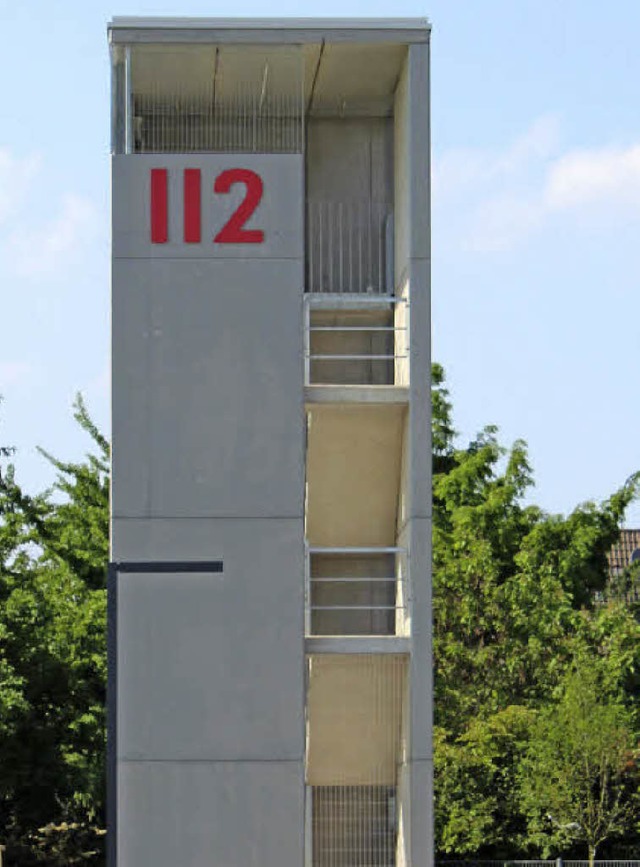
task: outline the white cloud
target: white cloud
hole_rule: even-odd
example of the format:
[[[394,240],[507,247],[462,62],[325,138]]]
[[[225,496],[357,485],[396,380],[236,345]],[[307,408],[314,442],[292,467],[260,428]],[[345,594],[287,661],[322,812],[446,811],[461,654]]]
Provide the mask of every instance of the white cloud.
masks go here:
[[[451,149],[435,160],[433,177],[434,197],[443,200],[452,199],[459,195],[468,195],[470,191],[476,194],[486,187],[487,193],[507,182],[517,182],[523,172],[527,173],[533,163],[550,157],[557,148],[559,139],[559,124],[554,116],[543,116],[535,121],[529,129],[501,151],[475,148],[459,148]]]
[[[97,226],[97,216],[95,208],[88,199],[69,193],[62,197],[58,212],[49,222],[33,227],[24,227],[14,231],[8,236],[6,246],[11,266],[16,273],[22,276],[36,276],[49,275],[76,261],[86,244],[95,234]]]
[[[505,194],[498,197],[492,198],[479,205],[476,216],[469,233],[467,246],[476,251],[485,252],[498,252],[512,248],[527,235],[538,229],[545,213],[538,202],[512,194]]]
[[[43,193],[42,189],[43,161],[39,154],[17,155],[6,148],[0,147],[0,265],[16,276],[38,278],[54,276],[82,258],[88,242],[95,236],[98,224],[97,210],[91,201],[71,191],[53,200],[53,215],[42,217]],[[47,195],[51,195],[47,186]]]
[[[545,200],[549,208],[558,209],[601,203],[612,205],[640,207],[640,145],[635,145],[626,149],[616,148],[577,151],[569,153],[557,160],[549,169],[545,191]]]
[[[22,158],[14,156],[7,148],[0,148],[0,225],[22,207],[28,195],[34,180],[41,166],[41,159],[36,153]]]
[[[575,219],[578,214],[589,219],[628,219],[631,211],[640,218],[640,144],[622,148],[609,147],[561,151],[557,122],[552,118],[540,118],[521,136],[500,151],[483,151],[479,149],[451,150],[436,161],[434,173],[434,207],[436,218],[456,237],[457,245],[486,253],[512,248],[557,216]]]

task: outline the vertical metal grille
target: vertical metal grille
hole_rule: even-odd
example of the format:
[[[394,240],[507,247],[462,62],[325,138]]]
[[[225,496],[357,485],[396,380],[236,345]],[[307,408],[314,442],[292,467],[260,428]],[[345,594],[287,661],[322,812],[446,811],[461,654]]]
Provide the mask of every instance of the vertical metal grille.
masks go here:
[[[403,788],[399,786],[406,753],[404,716],[406,681],[406,657],[397,654],[369,655],[356,654],[334,655],[312,655],[308,661],[308,704],[307,783],[311,801],[306,832],[310,837],[311,867],[393,867],[398,863],[400,798]]]
[[[216,102],[214,88],[212,84],[197,93],[176,93],[169,96],[159,93],[134,95],[133,105],[134,123],[134,151],[138,153],[173,152],[183,153],[200,152],[251,152],[295,153],[303,150],[302,102],[300,94],[275,94],[264,97],[245,87],[223,102]]]
[[[393,867],[396,863],[396,786],[319,786],[312,789],[312,818],[313,828],[312,859],[313,867]]]
[[[390,272],[392,257],[392,227],[391,208],[390,204],[368,201],[350,202],[309,202],[307,206],[307,292],[336,293],[370,293],[383,294],[392,291]]]

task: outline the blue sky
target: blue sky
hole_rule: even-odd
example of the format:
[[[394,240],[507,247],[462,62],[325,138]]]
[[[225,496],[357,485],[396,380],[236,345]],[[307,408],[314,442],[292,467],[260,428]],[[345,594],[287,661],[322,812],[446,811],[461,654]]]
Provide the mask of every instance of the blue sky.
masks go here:
[[[82,390],[97,422],[108,430],[109,188],[109,71],[105,27],[112,14],[428,16],[433,24],[433,357],[445,365],[454,400],[456,428],[466,437],[487,423],[498,424],[505,443],[523,437],[529,444],[537,485],[531,497],[547,510],[566,512],[583,500],[604,498],[640,467],[640,402],[638,394],[640,342],[640,114],[638,107],[640,3],[618,0],[606,8],[591,0],[435,0],[428,7],[406,0],[389,3],[327,0],[305,4],[240,0],[232,5],[161,0],[118,4],[71,0],[0,0],[0,274],[2,326],[0,332],[0,442],[16,444],[18,473],[31,490],[50,482],[52,473],[34,449],[38,443],[62,458],[77,458],[87,446],[71,417],[73,395]],[[630,512],[628,526],[640,526],[640,506]]]

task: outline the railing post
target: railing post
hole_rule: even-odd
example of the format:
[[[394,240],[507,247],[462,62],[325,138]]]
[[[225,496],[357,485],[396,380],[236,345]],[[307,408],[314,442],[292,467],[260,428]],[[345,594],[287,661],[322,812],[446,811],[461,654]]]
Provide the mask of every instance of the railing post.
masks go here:
[[[310,578],[310,553],[308,544],[305,541],[304,548],[304,627],[306,636],[311,636],[311,601]]]
[[[309,385],[311,382],[310,375],[311,357],[310,359],[311,349],[310,322],[311,317],[309,300],[306,297],[303,302],[303,316],[304,320],[303,324],[304,334],[303,338],[304,358],[304,385]]]

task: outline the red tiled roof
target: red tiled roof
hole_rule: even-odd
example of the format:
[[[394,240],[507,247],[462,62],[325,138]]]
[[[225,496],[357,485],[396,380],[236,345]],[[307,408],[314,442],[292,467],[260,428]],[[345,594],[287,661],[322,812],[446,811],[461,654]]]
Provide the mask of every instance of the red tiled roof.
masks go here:
[[[640,529],[621,530],[619,540],[613,545],[608,556],[609,562],[609,570],[612,577],[618,574],[628,566],[630,565],[632,556],[635,551],[640,551]]]

